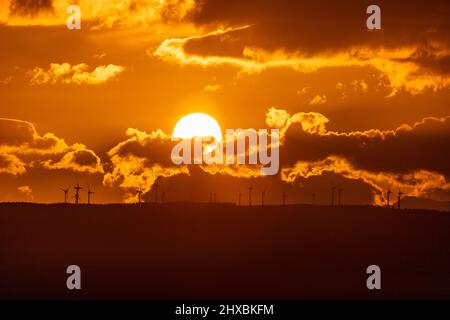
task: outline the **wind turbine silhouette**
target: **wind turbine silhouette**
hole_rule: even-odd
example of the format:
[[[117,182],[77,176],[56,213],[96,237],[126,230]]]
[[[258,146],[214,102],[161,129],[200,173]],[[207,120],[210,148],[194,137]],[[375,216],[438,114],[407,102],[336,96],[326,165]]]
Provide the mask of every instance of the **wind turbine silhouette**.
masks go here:
[[[338,188],[338,206],[342,205],[341,204],[341,194],[343,190],[342,188]]]
[[[282,193],[282,204],[283,206],[286,205],[286,193],[284,190]]]
[[[78,205],[79,203],[80,198],[79,191],[83,189],[84,188],[80,186],[77,180],[77,184],[74,188],[75,190],[75,194],[74,196],[75,200],[75,204]]]
[[[94,192],[90,190],[90,188],[88,185],[88,204],[90,204],[91,193],[92,194],[94,194]]]
[[[141,186],[139,186],[139,188],[136,192],[137,195],[138,193],[138,202],[140,205],[141,201],[141,196],[143,193],[142,188],[141,190]]]
[[[399,188],[398,197],[398,204],[397,202],[398,206],[398,209],[401,209],[401,195],[403,194]]]
[[[159,178],[160,177],[156,178],[155,183],[155,203],[158,203],[158,196],[159,182]]]
[[[388,188],[387,195],[387,206],[389,209],[390,203],[390,195],[392,194],[392,190],[391,192],[390,188]]]
[[[331,189],[332,192],[331,197],[331,205],[334,206],[334,199],[336,187],[334,185]]]
[[[70,185],[71,186],[70,184],[67,188],[67,189],[60,188],[60,191],[61,189],[64,193],[64,203],[67,204],[67,196],[70,189]]]

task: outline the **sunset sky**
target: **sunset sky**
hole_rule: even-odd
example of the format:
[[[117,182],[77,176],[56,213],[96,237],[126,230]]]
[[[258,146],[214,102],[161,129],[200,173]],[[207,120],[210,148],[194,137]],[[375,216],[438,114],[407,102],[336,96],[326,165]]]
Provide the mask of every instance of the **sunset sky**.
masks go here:
[[[152,187],[157,176],[167,201],[209,201],[210,192],[217,193],[217,201],[236,201],[240,192],[246,200],[248,186],[253,186],[256,204],[265,189],[268,203],[280,203],[282,191],[287,193],[287,202],[310,202],[314,192],[318,203],[329,204],[332,185],[343,189],[343,202],[351,204],[383,204],[389,187],[396,195],[399,189],[406,195],[446,201],[450,198],[450,3],[446,0],[414,1],[380,1],[382,30],[369,32],[366,25],[368,1],[330,1],[160,0],[35,0],[0,0],[0,201],[59,202],[65,198],[60,189],[77,183],[94,190],[94,202],[136,202],[136,188],[142,187],[149,202],[155,197]],[[178,119],[193,112],[205,113],[215,118],[222,128],[278,128],[282,134],[280,149],[280,171],[278,175],[261,177],[259,171],[249,167],[176,167],[170,161],[171,134]],[[81,30],[68,30],[66,7],[77,3],[81,10]]]

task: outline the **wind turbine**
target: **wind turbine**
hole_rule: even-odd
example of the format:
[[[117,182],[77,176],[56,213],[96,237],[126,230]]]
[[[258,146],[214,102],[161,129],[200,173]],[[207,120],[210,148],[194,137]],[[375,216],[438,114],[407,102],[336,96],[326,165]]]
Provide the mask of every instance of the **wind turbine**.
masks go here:
[[[392,190],[391,192],[390,187],[387,192],[387,205],[388,209],[390,206],[390,195],[392,194]]]
[[[140,205],[141,201],[141,196],[143,193],[142,188],[141,190],[141,186],[139,186],[139,188],[136,192],[137,195],[138,193],[138,202]]]
[[[398,204],[397,202],[398,206],[398,209],[402,208],[401,207],[401,195],[403,194],[400,190],[399,188],[398,197]]]
[[[88,204],[90,204],[90,199],[92,194],[94,194],[94,192],[90,190],[90,188],[88,185]]]
[[[336,188],[334,185],[331,189],[332,192],[331,197],[331,205],[334,206],[334,197]]]
[[[75,204],[78,205],[79,203],[80,198],[79,191],[83,189],[84,188],[80,186],[77,180],[77,185],[74,187],[75,191],[75,197],[74,195],[75,200]]]
[[[282,202],[283,206],[286,205],[286,193],[284,190],[282,193]]]
[[[67,204],[67,196],[70,189],[70,185],[71,186],[70,184],[67,188],[67,189],[60,188],[60,191],[61,189],[64,193],[64,203]]]
[[[341,194],[343,190],[344,189],[340,188],[338,190],[338,206],[342,205],[341,204]]]
[[[159,182],[159,178],[160,177],[156,178],[155,183],[155,203],[158,203],[158,194]]]

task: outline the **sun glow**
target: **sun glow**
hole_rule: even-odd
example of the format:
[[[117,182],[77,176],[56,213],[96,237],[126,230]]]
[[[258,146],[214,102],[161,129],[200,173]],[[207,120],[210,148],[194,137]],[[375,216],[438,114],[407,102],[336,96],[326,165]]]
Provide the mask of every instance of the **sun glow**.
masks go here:
[[[208,115],[203,113],[192,113],[181,118],[177,123],[172,134],[173,138],[189,139],[195,137],[210,137],[214,138],[216,142],[222,141],[222,136],[221,129],[218,123],[215,119]]]

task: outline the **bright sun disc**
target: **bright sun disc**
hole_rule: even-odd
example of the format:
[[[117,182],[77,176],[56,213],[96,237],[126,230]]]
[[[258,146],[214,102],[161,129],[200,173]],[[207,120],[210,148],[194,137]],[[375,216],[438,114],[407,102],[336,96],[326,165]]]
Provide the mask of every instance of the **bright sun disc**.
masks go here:
[[[177,123],[174,129],[172,136],[175,138],[189,139],[195,137],[213,137],[217,143],[222,140],[222,136],[221,129],[218,123],[215,119],[208,115],[203,113],[192,113],[181,118]]]

